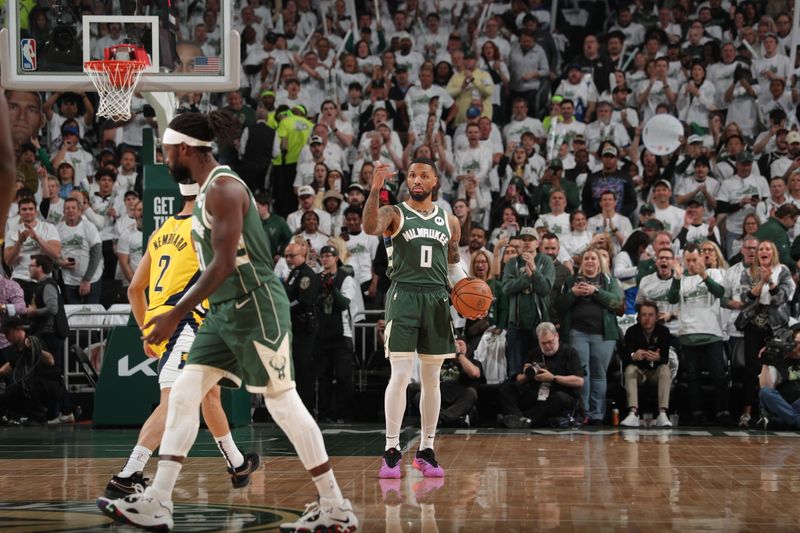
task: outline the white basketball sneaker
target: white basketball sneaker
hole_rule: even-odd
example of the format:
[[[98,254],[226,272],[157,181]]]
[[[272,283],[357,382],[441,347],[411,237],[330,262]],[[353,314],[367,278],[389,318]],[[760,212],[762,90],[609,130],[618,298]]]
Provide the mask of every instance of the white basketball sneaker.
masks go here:
[[[638,415],[631,410],[628,415],[620,423],[621,426],[626,427],[639,427],[640,423]]]
[[[126,524],[153,531],[168,531],[174,528],[173,515],[173,505],[171,501],[162,501],[149,490],[142,492],[137,492],[120,499],[111,499],[103,497],[98,498],[96,503],[103,513],[117,522]]]
[[[358,520],[352,510],[352,506],[349,500],[344,499],[341,504],[331,500],[321,498],[307,505],[303,514],[297,521],[280,525],[280,532],[305,532],[324,531],[340,533],[348,533],[356,530],[358,526]]]

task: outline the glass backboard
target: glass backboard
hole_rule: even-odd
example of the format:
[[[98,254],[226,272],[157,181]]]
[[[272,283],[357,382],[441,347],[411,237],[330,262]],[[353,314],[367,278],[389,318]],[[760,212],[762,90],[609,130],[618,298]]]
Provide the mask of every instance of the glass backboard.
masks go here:
[[[7,8],[8,25],[0,33],[0,50],[2,85],[10,89],[29,90],[92,91],[94,87],[83,71],[83,61],[103,59],[105,48],[127,41],[143,46],[150,60],[150,65],[143,74],[138,86],[139,91],[180,92],[198,90],[216,92],[239,89],[240,55],[239,34],[232,29],[232,0],[115,0],[84,2],[73,0],[9,0]]]

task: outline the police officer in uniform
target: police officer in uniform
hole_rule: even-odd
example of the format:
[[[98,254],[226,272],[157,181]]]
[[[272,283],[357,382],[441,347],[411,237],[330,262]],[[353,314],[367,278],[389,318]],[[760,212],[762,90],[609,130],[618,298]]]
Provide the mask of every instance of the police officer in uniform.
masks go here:
[[[306,263],[307,249],[304,245],[293,242],[287,246],[285,253],[286,260],[292,269],[285,283],[286,290],[291,306],[293,363],[295,371],[295,381],[299,395],[310,412],[314,413],[315,401],[315,369],[313,359],[313,351],[317,328],[316,303],[321,291],[320,277]]]

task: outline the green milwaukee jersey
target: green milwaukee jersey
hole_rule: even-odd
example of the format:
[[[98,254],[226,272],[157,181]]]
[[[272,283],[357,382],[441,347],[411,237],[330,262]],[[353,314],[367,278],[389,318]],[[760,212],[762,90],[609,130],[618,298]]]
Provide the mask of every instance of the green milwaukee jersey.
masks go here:
[[[431,214],[423,215],[404,203],[397,205],[401,215],[399,226],[389,239],[385,239],[389,264],[389,276],[392,282],[426,286],[446,287],[448,283],[448,247],[451,235],[446,213],[435,206]]]
[[[261,220],[252,194],[243,181],[227,166],[218,166],[212,171],[200,190],[194,207],[192,221],[192,236],[198,257],[200,270],[204,270],[214,257],[212,244],[213,216],[204,208],[206,191],[212,182],[220,176],[228,176],[238,180],[247,191],[250,199],[250,208],[245,215],[242,230],[237,249],[236,268],[213,293],[209,298],[211,305],[244,296],[262,285],[269,277],[273,276],[273,264]]]

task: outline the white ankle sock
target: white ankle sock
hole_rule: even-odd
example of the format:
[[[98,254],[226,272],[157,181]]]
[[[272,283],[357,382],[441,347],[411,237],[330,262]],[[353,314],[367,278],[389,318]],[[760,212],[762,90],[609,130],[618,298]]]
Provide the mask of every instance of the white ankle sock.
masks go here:
[[[171,500],[171,495],[180,473],[182,467],[182,463],[176,461],[166,460],[159,460],[156,474],[153,481],[152,488],[161,499]]]
[[[122,470],[118,475],[118,477],[127,478],[134,474],[134,473],[143,471],[152,454],[152,451],[141,445],[136,445],[130,455]]]
[[[221,453],[231,467],[235,469],[243,465],[244,463],[244,457],[236,445],[232,437],[231,432],[221,437],[215,437],[215,441]]]
[[[320,497],[326,499],[335,501],[338,503],[342,503],[343,497],[335,477],[332,469],[320,475],[312,478],[317,488]]]

